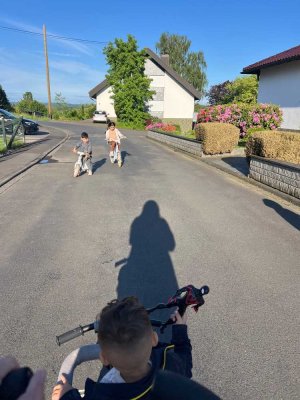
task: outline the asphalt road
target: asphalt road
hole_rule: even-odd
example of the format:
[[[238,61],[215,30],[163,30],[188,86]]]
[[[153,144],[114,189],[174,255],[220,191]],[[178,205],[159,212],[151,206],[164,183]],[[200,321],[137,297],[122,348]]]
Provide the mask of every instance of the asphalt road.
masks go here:
[[[189,333],[193,344],[194,378],[225,399],[299,399],[299,309],[300,223],[299,208],[291,206],[263,191],[247,185],[204,164],[146,139],[144,132],[124,132],[129,138],[121,143],[125,166],[110,165],[103,126],[61,124],[75,135],[53,154],[48,163],[36,165],[13,185],[0,191],[1,227],[1,257],[0,280],[1,324],[0,348],[2,354],[13,353],[25,364],[34,367],[45,367],[48,371],[48,394],[58,372],[63,357],[74,348],[95,340],[93,332],[59,348],[55,342],[55,336],[80,324],[89,323],[107,302],[113,298],[130,294],[138,295],[147,306],[166,300],[180,286],[191,283],[197,286],[208,284],[211,290],[198,314],[191,313],[189,319]],[[94,175],[72,178],[74,157],[70,150],[84,129],[91,135],[94,148]],[[86,374],[96,378],[98,362],[80,369],[75,383],[82,387]]]

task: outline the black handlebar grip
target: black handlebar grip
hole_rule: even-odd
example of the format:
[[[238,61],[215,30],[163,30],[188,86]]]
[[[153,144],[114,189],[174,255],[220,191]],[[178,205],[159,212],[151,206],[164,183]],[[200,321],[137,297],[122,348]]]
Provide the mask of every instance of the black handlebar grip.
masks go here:
[[[209,287],[206,285],[200,288],[200,290],[202,295],[207,295],[209,292]]]
[[[79,327],[75,328],[74,329],[64,333],[62,335],[56,336],[56,341],[59,346],[75,338],[83,335],[84,333],[83,329],[80,325]]]

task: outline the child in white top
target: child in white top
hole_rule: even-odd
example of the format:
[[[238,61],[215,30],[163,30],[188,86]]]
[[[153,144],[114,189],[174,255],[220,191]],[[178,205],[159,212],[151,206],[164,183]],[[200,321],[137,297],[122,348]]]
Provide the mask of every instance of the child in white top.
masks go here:
[[[115,163],[116,160],[114,154],[116,149],[117,151],[117,156],[118,164],[121,168],[122,164],[122,161],[120,147],[121,139],[126,138],[116,127],[115,123],[113,122],[109,122],[108,126],[108,130],[106,132],[106,139],[107,141],[110,145],[110,152],[109,156],[112,163]]]

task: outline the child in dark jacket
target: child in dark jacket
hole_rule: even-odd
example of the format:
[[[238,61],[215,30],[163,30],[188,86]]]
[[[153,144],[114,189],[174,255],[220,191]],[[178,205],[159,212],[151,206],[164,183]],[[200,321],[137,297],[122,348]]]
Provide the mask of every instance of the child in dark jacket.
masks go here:
[[[108,304],[101,312],[99,324],[98,341],[100,345],[100,359],[108,371],[101,380],[97,383],[88,378],[85,385],[85,400],[108,400],[151,399],[151,391],[156,373],[159,369],[164,369],[178,373],[191,379],[192,362],[191,345],[187,334],[186,315],[182,316],[177,312],[171,316],[176,323],[172,326],[172,339],[170,344],[160,343],[157,334],[152,328],[148,313],[135,297],[128,297],[121,301],[115,300]],[[71,386],[63,375],[62,382],[54,387],[51,400],[81,400],[79,392]]]

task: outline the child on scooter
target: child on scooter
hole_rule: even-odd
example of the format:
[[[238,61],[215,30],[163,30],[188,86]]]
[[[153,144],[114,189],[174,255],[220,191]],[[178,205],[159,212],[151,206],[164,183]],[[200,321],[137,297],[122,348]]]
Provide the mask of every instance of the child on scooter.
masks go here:
[[[82,132],[81,135],[81,141],[76,144],[72,151],[80,156],[74,167],[74,177],[78,177],[80,173],[80,169],[87,170],[89,176],[93,175],[92,174],[92,145],[86,132]]]
[[[114,153],[116,149],[117,151],[117,156],[118,164],[121,168],[122,164],[121,154],[120,147],[121,139],[126,138],[116,127],[115,123],[111,121],[111,122],[108,123],[108,129],[106,132],[106,139],[107,141],[110,145],[110,151],[109,155],[110,157],[111,163],[115,163],[116,159],[115,160]]]
[[[98,341],[100,345],[100,358],[104,366],[108,366],[107,371],[98,384],[88,378],[85,385],[85,399],[90,400],[137,399],[151,399],[151,389],[157,371],[164,369],[178,373],[191,379],[192,362],[191,345],[187,334],[186,313],[182,318],[177,311],[171,316],[175,323],[172,327],[172,337],[171,344],[159,343],[157,334],[153,331],[147,311],[135,297],[129,297],[122,300],[115,300],[109,303],[101,312],[99,324]],[[80,400],[80,393],[71,386],[63,375],[61,382],[53,388],[52,400]]]

